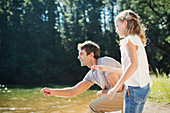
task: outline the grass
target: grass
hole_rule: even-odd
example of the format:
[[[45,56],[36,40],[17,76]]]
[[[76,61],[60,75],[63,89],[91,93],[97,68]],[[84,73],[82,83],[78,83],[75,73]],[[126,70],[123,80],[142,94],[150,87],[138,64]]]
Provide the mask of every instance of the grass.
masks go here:
[[[151,93],[149,99],[150,100],[153,102],[162,103],[166,104],[164,105],[170,104],[170,78],[165,75],[161,76],[155,77],[157,76],[152,76],[153,86],[151,88]]]

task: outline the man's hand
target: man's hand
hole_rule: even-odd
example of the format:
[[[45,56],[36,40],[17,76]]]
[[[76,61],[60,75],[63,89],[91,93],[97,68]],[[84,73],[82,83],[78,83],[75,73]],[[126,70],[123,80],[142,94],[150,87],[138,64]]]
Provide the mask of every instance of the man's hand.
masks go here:
[[[41,94],[42,92],[45,97],[52,96],[53,95],[52,90],[51,90],[48,88],[43,88],[40,92]]]
[[[105,95],[104,93],[103,95],[103,90],[99,91],[97,93],[97,98],[99,98]]]

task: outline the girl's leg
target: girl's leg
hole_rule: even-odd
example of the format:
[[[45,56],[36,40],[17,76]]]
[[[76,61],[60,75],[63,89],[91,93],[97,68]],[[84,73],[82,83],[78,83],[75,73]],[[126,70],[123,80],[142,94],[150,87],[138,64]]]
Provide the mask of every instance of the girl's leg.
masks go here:
[[[146,101],[146,100],[148,97],[150,93],[150,89],[149,84],[146,86],[141,88],[139,87],[129,87],[129,93],[128,95],[128,90],[125,96],[125,113],[142,113],[144,105]]]

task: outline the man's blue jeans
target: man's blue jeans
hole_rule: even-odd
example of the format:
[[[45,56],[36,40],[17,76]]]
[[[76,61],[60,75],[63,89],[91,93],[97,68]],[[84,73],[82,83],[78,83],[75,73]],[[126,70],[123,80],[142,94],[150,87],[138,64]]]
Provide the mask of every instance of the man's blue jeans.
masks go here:
[[[126,92],[125,99],[125,113],[142,113],[144,105],[146,101],[146,100],[148,97],[150,93],[150,88],[149,83],[147,86],[143,87],[134,87],[128,86],[128,91]]]

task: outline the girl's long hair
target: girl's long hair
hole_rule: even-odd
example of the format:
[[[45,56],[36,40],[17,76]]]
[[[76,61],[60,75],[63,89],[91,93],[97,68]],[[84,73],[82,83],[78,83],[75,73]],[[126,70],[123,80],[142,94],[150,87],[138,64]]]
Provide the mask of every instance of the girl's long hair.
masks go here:
[[[144,46],[146,45],[147,40],[145,34],[145,30],[146,30],[145,26],[141,23],[140,18],[138,15],[139,14],[137,14],[131,10],[125,10],[123,11],[116,16],[115,20],[119,20],[123,22],[124,22],[125,19],[128,23],[128,25],[125,32],[125,36],[130,35],[135,35],[135,34],[139,36]]]

